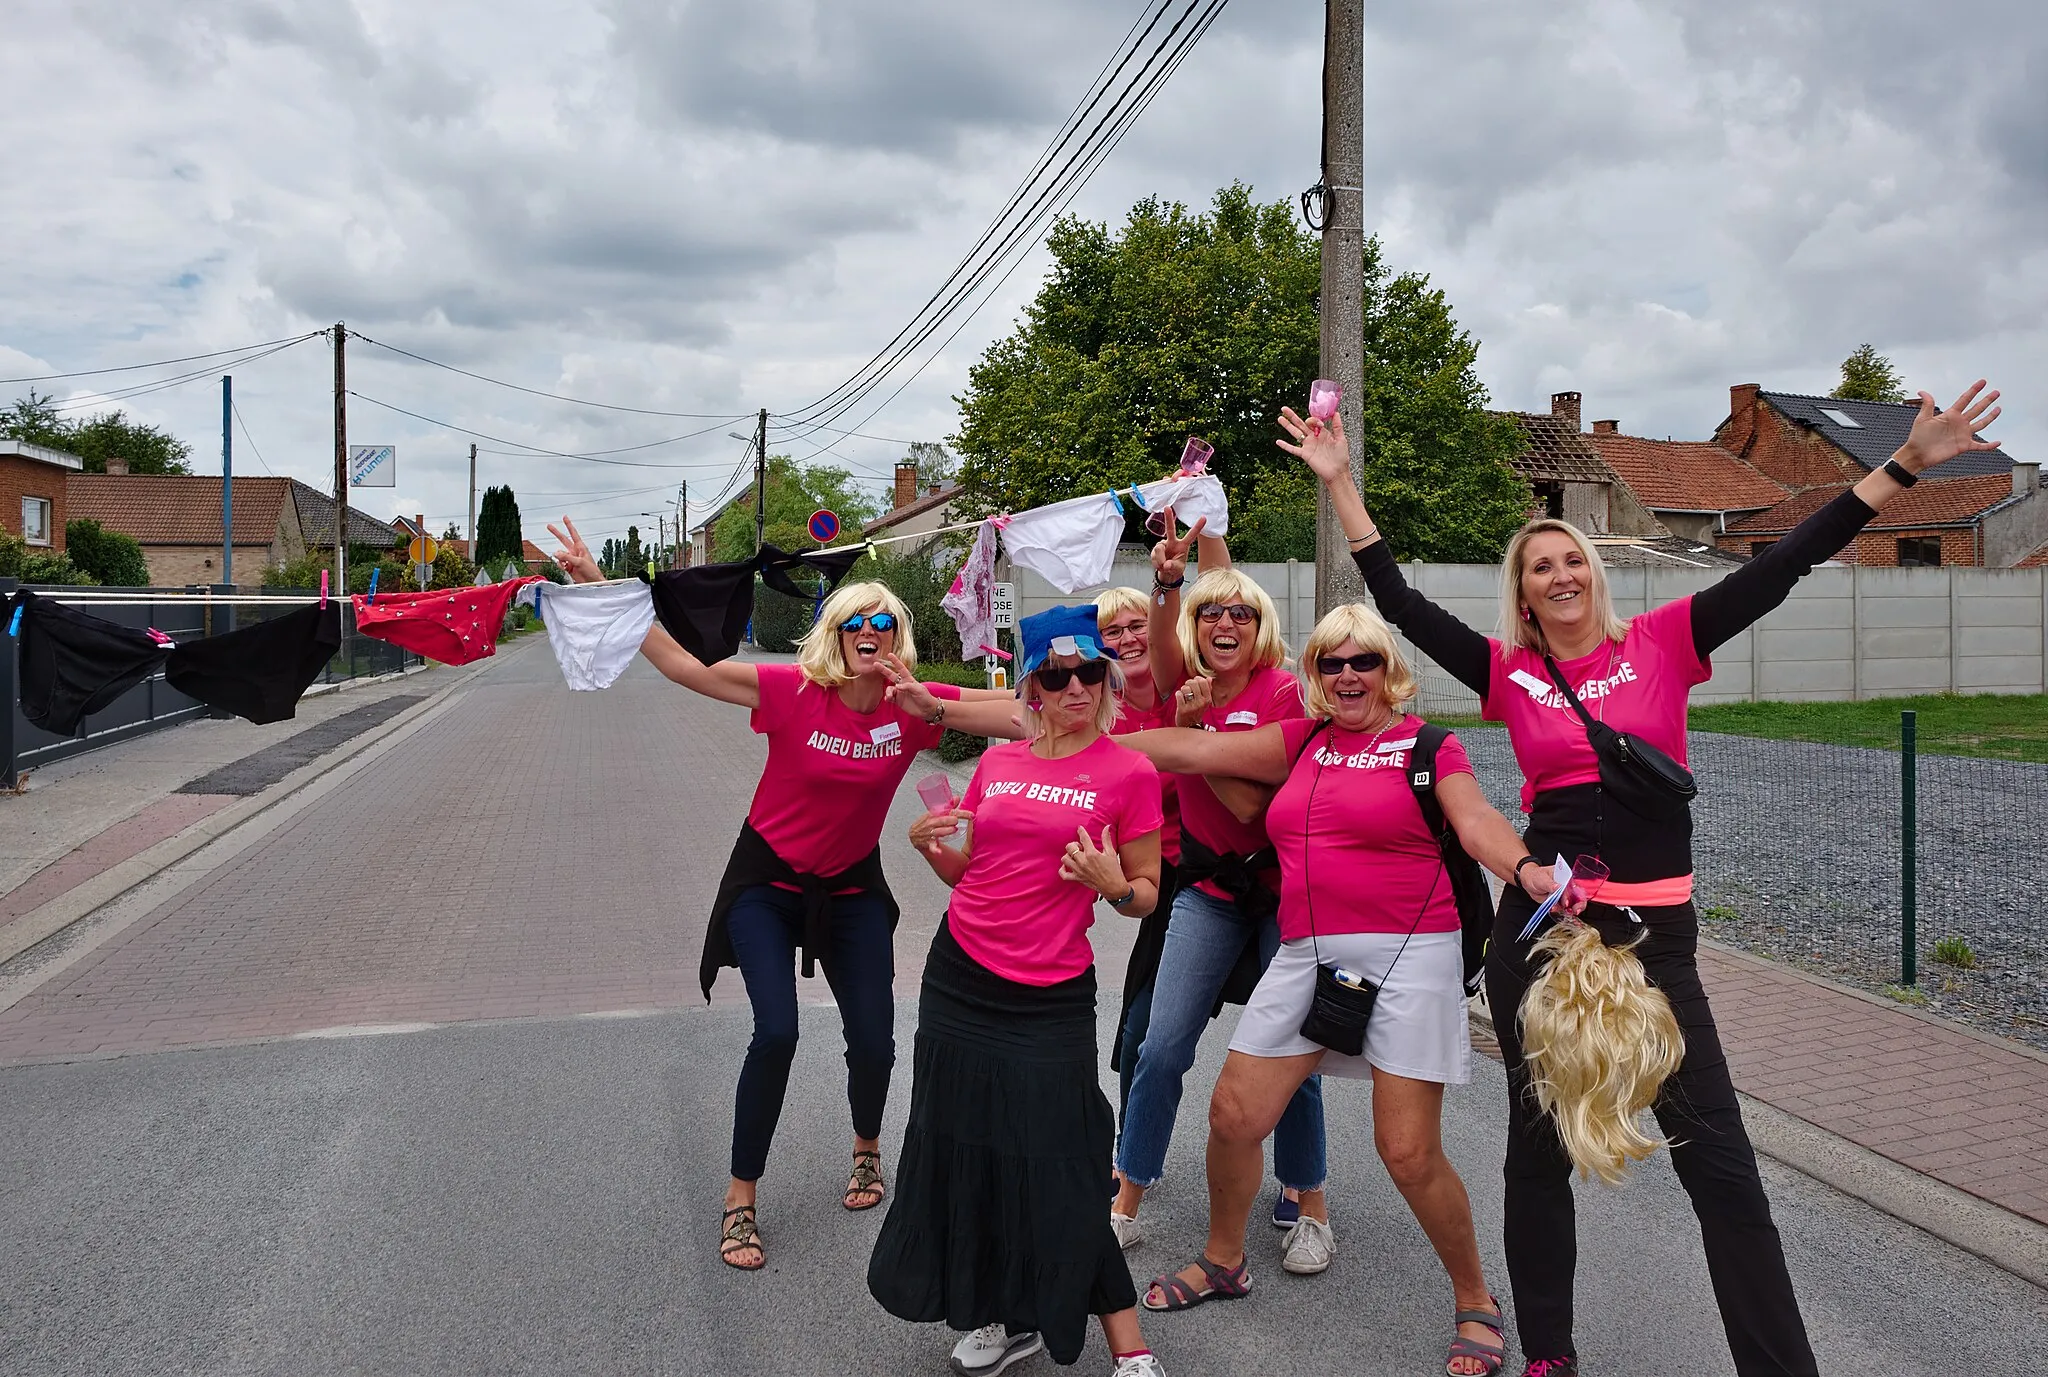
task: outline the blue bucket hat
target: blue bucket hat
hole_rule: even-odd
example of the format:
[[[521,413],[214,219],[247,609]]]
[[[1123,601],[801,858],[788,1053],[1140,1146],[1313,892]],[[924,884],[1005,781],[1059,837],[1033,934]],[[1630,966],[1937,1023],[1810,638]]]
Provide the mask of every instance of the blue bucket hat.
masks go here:
[[[1018,628],[1023,650],[1022,675],[1029,675],[1042,665],[1051,654],[1075,654],[1086,660],[1107,658],[1100,645],[1098,611],[1092,603],[1054,607],[1021,619]]]

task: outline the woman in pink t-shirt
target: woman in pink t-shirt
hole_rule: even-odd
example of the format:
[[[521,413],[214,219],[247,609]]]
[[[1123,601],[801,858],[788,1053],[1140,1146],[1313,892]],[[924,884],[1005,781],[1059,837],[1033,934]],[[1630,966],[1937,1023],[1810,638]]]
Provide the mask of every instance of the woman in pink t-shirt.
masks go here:
[[[909,835],[953,894],[925,966],[914,1055],[912,1100],[895,1195],[869,1265],[869,1289],[892,1315],[969,1331],[952,1354],[957,1372],[993,1372],[1045,1346],[1062,1365],[1077,1360],[1091,1315],[1099,1317],[1120,1377],[1161,1377],[1162,1368],[1141,1341],[1133,1281],[1101,1207],[1114,1137],[1114,1117],[1096,1076],[1094,960],[1088,934],[1100,903],[1139,919],[1157,902],[1161,814],[1156,770],[1107,734],[1116,711],[1112,663],[1100,648],[1094,607],[1058,607],[1022,620],[1022,697],[1029,740],[992,747],[983,755],[960,808],[921,816]],[[921,707],[924,694],[908,683],[897,694]],[[971,820],[965,844],[945,844]]]
[[[1435,1247],[1454,1284],[1456,1318],[1447,1371],[1460,1377],[1488,1377],[1502,1366],[1499,1312],[1484,1281],[1467,1193],[1441,1146],[1443,1087],[1469,1080],[1469,1047],[1460,917],[1444,862],[1408,775],[1426,724],[1400,707],[1416,693],[1415,680],[1386,623],[1360,604],[1344,604],[1319,621],[1304,652],[1308,717],[1232,734],[1171,730],[1137,734],[1128,741],[1162,768],[1277,785],[1266,819],[1281,871],[1279,920],[1282,942],[1238,1024],[1210,1106],[1210,1238],[1199,1262],[1155,1280],[1142,1301],[1149,1309],[1178,1310],[1212,1298],[1242,1296],[1250,1286],[1244,1235],[1263,1167],[1261,1144],[1302,1082],[1316,1072],[1372,1079],[1374,1135],[1382,1160]],[[1434,750],[1434,797],[1468,853],[1506,880],[1523,847],[1512,826],[1484,800],[1456,736],[1445,734]],[[1320,965],[1355,972],[1379,988],[1360,1056],[1331,1052],[1303,1035]],[[1547,893],[1547,876],[1530,881]]]
[[[880,583],[855,583],[832,592],[792,664],[727,661],[704,665],[656,623],[646,635],[642,654],[668,678],[703,695],[750,709],[750,726],[768,739],[768,761],[714,901],[700,974],[706,997],[721,966],[740,968],[755,1020],[736,1091],[731,1171],[722,1224],[721,1257],[730,1267],[756,1271],[766,1262],[756,1218],[757,1192],[783,1102],[798,1037],[795,963],[800,948],[806,975],[822,963],[845,1029],[854,1161],[842,1202],[849,1211],[872,1208],[884,1198],[879,1136],[894,1059],[893,930],[899,912],[880,868],[878,840],[892,797],[917,753],[941,739],[946,709],[963,691],[946,685],[928,685],[922,712],[911,715],[889,696],[888,662],[915,664],[915,645],[908,611]],[[578,582],[596,582],[603,575],[572,523],[564,519],[556,561]]]
[[[1282,410],[1280,447],[1308,462],[1324,483],[1376,605],[1418,648],[1479,695],[1487,719],[1504,722],[1524,775],[1523,806],[1530,819],[1518,871],[1584,855],[1599,858],[1611,872],[1583,916],[1610,946],[1630,943],[1648,978],[1668,999],[1684,1036],[1685,1056],[1653,1105],[1677,1174],[1692,1199],[1735,1367],[1742,1374],[1812,1374],[1815,1362],[1696,963],[1697,919],[1692,906],[1691,814],[1682,801],[1631,806],[1604,784],[1586,724],[1558,680],[1595,720],[1685,762],[1688,690],[1711,676],[1710,653],[1780,604],[1812,566],[1833,556],[1926,469],[1968,452],[1996,448],[1974,434],[1999,414],[1980,380],[1944,414],[1924,392],[1909,436],[1893,457],[1713,587],[1626,620],[1616,616],[1598,552],[1578,529],[1554,518],[1529,522],[1510,542],[1504,564],[1499,637],[1488,639],[1407,586],[1351,475],[1341,418],[1327,425]],[[1535,904],[1520,887],[1504,890],[1488,955],[1487,990],[1511,1090],[1503,1233],[1528,1377],[1570,1377],[1578,1371],[1571,1333],[1575,1223],[1570,1162],[1553,1122],[1536,1108],[1516,1017],[1531,978],[1531,938],[1521,936]]]

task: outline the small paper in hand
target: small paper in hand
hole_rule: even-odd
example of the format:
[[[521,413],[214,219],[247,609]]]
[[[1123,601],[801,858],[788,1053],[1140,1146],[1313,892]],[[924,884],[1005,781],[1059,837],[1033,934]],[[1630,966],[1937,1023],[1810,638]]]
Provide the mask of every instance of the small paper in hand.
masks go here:
[[[1570,866],[1560,855],[1553,864],[1552,872],[1555,888],[1538,906],[1519,935],[1518,941],[1528,941],[1550,913],[1565,896],[1572,877],[1572,871]]]

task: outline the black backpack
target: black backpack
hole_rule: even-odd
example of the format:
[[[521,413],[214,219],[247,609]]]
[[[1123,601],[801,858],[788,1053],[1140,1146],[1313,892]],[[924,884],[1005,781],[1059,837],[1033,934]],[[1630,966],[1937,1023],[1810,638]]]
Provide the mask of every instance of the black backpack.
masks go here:
[[[1467,854],[1435,795],[1435,762],[1439,748],[1451,732],[1446,728],[1425,723],[1418,729],[1416,743],[1408,762],[1409,782],[1428,829],[1436,839],[1453,892],[1462,930],[1465,986],[1468,995],[1476,993],[1483,974],[1486,949],[1494,921],[1494,903],[1481,866]]]

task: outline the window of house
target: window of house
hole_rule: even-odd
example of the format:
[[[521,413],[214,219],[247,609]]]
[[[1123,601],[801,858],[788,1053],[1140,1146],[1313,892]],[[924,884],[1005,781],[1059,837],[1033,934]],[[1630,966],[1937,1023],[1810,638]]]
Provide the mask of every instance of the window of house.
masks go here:
[[[1564,515],[1564,491],[1562,483],[1554,481],[1537,481],[1531,485],[1536,502],[1547,518],[1554,519],[1562,519]]]
[[[1777,542],[1774,540],[1758,540],[1749,542],[1749,554],[1753,557],[1762,553]]]
[[[22,497],[21,502],[23,538],[27,544],[48,546],[52,543],[52,504],[50,499],[38,497]]]
[[[1939,567],[1942,563],[1939,537],[1901,537],[1897,543],[1897,561],[1899,567]]]
[[[1845,412],[1837,409],[1827,408],[1820,408],[1822,413],[1837,425],[1846,428],[1861,428],[1859,422]]]

